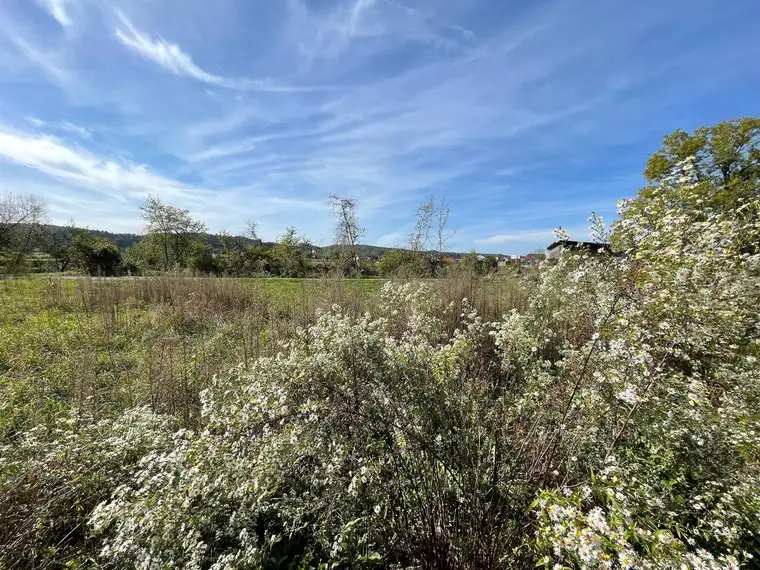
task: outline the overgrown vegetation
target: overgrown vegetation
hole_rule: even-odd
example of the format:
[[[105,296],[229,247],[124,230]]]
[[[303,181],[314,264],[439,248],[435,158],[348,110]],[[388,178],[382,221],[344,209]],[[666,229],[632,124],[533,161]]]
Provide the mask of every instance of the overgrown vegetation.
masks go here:
[[[615,255],[570,254],[525,275],[480,279],[473,272],[430,281],[241,281],[161,279],[4,284],[3,336],[18,335],[0,349],[4,396],[0,480],[0,564],[6,567],[177,568],[639,568],[686,569],[754,567],[760,554],[760,250],[760,179],[756,126],[741,121],[669,140],[648,166],[649,185],[634,199],[620,202],[620,219],[610,231],[594,216],[594,232],[610,237]]]

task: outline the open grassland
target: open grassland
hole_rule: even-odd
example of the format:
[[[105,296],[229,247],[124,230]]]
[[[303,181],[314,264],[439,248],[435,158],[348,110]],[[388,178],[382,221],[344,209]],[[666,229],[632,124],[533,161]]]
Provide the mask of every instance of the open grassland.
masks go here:
[[[131,279],[60,279],[44,278],[0,281],[0,439],[11,440],[34,425],[49,424],[72,409],[95,418],[111,417],[136,406],[149,405],[153,410],[176,417],[182,426],[197,427],[200,416],[200,393],[216,376],[236,366],[276,352],[280,342],[291,338],[297,329],[313,324],[319,311],[337,304],[354,315],[375,311],[376,297],[383,280],[235,279],[195,279],[175,277]],[[496,315],[527,302],[528,280],[512,278],[480,280],[463,277],[429,282],[445,305],[467,297],[486,314]],[[451,317],[450,327],[456,326],[456,310]]]

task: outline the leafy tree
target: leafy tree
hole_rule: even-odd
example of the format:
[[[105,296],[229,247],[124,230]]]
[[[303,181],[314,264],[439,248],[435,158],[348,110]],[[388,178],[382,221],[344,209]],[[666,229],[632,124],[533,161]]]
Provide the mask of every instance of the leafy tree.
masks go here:
[[[215,270],[226,275],[234,275],[238,276],[244,274],[244,259],[243,255],[245,248],[239,241],[234,239],[228,232],[223,232],[218,235],[219,248],[213,252],[209,251],[207,255],[206,264],[209,268],[210,257],[214,257]]]
[[[306,275],[306,271],[307,261],[305,251],[306,243],[304,239],[297,234],[297,230],[293,227],[288,227],[283,235],[279,238],[277,243],[271,253],[273,268],[278,275],[285,277],[301,277]]]
[[[377,267],[380,275],[384,277],[388,277],[397,275],[400,267],[401,267],[407,262],[407,251],[400,249],[392,249],[383,255],[378,262]]]
[[[254,275],[271,273],[273,265],[273,249],[269,249],[256,243],[245,248],[242,254],[243,262],[243,271],[249,275]]]
[[[379,275],[378,264],[376,261],[369,259],[364,260],[360,261],[361,276],[366,277],[373,277]]]
[[[647,220],[650,227],[656,228],[665,212],[700,216],[704,222],[712,212],[724,211],[740,217],[751,215],[748,204],[760,195],[760,118],[744,118],[723,122],[711,127],[702,127],[691,133],[678,130],[664,138],[662,147],[649,158],[645,173],[647,184],[633,200],[625,202],[625,208]],[[621,251],[631,244],[620,241],[631,236],[618,231],[613,237],[613,248]],[[759,244],[741,240],[741,251],[754,251]],[[682,191],[685,186],[689,188],[688,192]]]
[[[114,276],[120,272],[121,264],[121,253],[119,247],[105,238],[89,235],[82,231],[77,231],[72,241],[71,252],[72,265],[81,271],[94,276]]]
[[[692,177],[702,191],[694,193],[694,200],[707,199],[709,203],[726,208],[734,208],[760,194],[760,118],[744,118],[722,122],[712,127],[700,127],[690,134],[679,129],[665,137],[661,148],[648,159],[645,176],[649,185],[638,197],[645,199],[658,189],[670,178]],[[688,204],[687,207],[696,207],[698,204]],[[719,189],[713,192],[707,188]]]
[[[189,255],[188,266],[195,271],[200,273],[207,274],[218,273],[219,269],[217,261],[217,255],[210,244],[206,243],[196,243],[193,247],[192,251]]]
[[[74,221],[70,220],[68,224],[62,228],[50,227],[45,233],[44,238],[44,242],[46,250],[54,259],[60,272],[64,272],[70,267],[72,259],[72,249],[73,241],[77,231]]]
[[[162,268],[164,261],[163,253],[158,242],[147,237],[131,247],[126,248],[123,252],[122,257],[125,270],[133,274],[141,274],[147,271]]]
[[[15,271],[23,264],[24,258],[31,249],[33,245],[40,237],[47,214],[47,206],[42,200],[32,195],[17,195],[8,192],[0,194],[0,256],[5,262],[5,269],[9,274]]]
[[[402,249],[392,249],[384,254],[379,261],[377,265],[377,269],[380,275],[385,277],[402,276],[413,277],[417,275],[420,255],[417,253]]]
[[[193,219],[187,209],[183,209],[163,203],[159,197],[149,195],[140,207],[141,215],[145,223],[145,230],[150,235],[146,238],[155,242],[162,253],[163,269],[167,270],[177,266],[182,267],[187,265],[189,255],[194,245],[200,241],[200,234],[206,231],[206,226],[203,222]]]

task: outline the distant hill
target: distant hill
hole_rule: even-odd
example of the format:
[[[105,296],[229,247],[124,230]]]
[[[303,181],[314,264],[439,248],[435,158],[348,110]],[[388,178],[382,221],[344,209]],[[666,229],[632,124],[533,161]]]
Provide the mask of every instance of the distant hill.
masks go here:
[[[86,228],[76,228],[92,236],[105,238],[119,246],[119,248],[123,250],[134,246],[142,240],[145,235],[130,233],[117,233],[101,230],[97,230]],[[256,240],[243,236],[228,236],[230,240],[240,246],[246,246],[256,244],[262,244],[261,240]],[[217,248],[221,247],[221,236],[216,234],[206,234],[206,240],[212,247]],[[62,234],[68,230],[66,226],[48,225],[45,228],[50,232]],[[39,247],[44,251],[45,245],[43,244]]]
[[[107,239],[118,245],[122,249],[134,246],[142,239],[142,236],[138,234],[128,233],[116,233],[100,230],[92,230],[85,228],[78,228],[93,236],[102,237]],[[69,230],[66,226],[46,225],[45,229],[50,232],[62,234]],[[39,248],[44,250],[44,244]]]

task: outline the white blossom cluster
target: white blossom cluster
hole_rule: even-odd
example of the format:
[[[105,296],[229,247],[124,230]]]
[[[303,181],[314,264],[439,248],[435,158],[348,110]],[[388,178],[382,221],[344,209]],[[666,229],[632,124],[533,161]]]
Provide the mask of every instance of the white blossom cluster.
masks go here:
[[[66,542],[73,535],[87,535],[85,516],[101,502],[108,499],[115,488],[130,480],[140,460],[151,452],[169,449],[175,428],[174,422],[143,408],[128,411],[116,420],[95,421],[74,411],[49,427],[41,425],[26,431],[17,442],[0,445],[0,492],[5,499],[0,514],[0,567],[40,567],[41,561],[53,558],[71,563],[72,567],[94,562],[93,552],[78,550]]]

